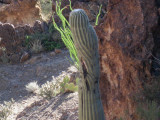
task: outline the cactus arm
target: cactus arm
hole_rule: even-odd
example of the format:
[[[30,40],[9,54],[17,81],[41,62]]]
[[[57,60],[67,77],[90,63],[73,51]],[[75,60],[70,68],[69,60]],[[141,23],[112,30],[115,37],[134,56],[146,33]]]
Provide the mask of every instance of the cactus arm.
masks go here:
[[[90,25],[88,17],[83,10],[79,9],[74,9],[70,14],[69,23],[70,21],[71,31],[73,36],[73,40],[76,48],[77,49],[78,57],[80,61],[80,70],[81,78],[79,82],[79,88],[78,92],[79,96],[79,120],[105,120],[105,118],[102,104],[100,96],[99,87],[100,69],[99,62],[98,43],[98,39],[95,31],[91,25]]]

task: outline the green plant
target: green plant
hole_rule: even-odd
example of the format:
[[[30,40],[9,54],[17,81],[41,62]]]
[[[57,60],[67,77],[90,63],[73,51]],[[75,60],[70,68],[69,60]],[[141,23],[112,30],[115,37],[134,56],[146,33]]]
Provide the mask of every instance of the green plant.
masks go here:
[[[44,46],[47,51],[51,51],[55,49],[55,48],[60,49],[58,48],[62,48],[62,43],[59,42],[59,43],[55,41],[43,41],[43,44]]]
[[[11,115],[13,107],[12,109],[12,106],[14,102],[14,101],[12,98],[11,101],[8,102],[4,101],[4,104],[0,104],[0,120],[7,120],[8,116]]]
[[[118,120],[124,120],[122,117]]]
[[[98,15],[97,15],[95,24],[97,27],[98,23],[98,20],[101,13],[102,4],[101,6],[100,4],[100,7]]]
[[[67,48],[69,49],[71,59],[72,59],[78,69],[79,67],[79,60],[77,56],[77,52],[72,39],[72,34],[70,30],[70,25],[66,18],[64,17],[62,13],[65,8],[66,8],[68,7],[61,8],[61,1],[63,0],[59,0],[59,2],[56,1],[56,13],[59,17],[62,23],[62,27],[59,27],[56,23],[53,16],[53,24],[56,30],[60,32],[62,40]],[[71,3],[71,1],[69,0],[70,1],[70,5],[68,6],[70,6],[70,10],[72,10]]]
[[[68,7],[66,6],[63,8],[61,8],[61,4],[62,0],[58,0],[60,1],[56,1],[56,15],[58,15],[62,23],[62,27],[59,27],[56,23],[53,16],[53,24],[56,30],[60,32],[62,40],[63,41],[65,45],[68,49],[70,53],[70,56],[73,62],[78,69],[79,69],[79,60],[77,55],[77,51],[75,47],[73,42],[72,35],[70,28],[70,24],[69,23],[62,13],[64,12],[62,11]],[[99,11],[98,16],[97,14],[95,25],[98,25],[98,21],[101,11],[102,6],[101,4]],[[73,10],[71,5],[71,0],[69,0],[69,2],[70,4],[68,5],[71,11]]]
[[[38,41],[42,42],[44,40],[49,39],[49,38],[48,34],[45,34],[41,33],[43,34],[39,33],[34,33],[36,34],[26,35],[25,39],[26,37],[24,45],[29,49],[31,49],[32,45],[33,47],[34,42],[38,40]]]
[[[147,82],[144,82],[143,87],[143,88],[138,91],[139,92],[133,95],[133,100],[138,104],[137,107],[137,114],[139,115],[139,119],[146,120],[159,120],[160,114],[160,108],[159,110],[160,102],[160,77],[155,77],[153,78],[149,78],[151,79]]]
[[[160,103],[160,77],[153,77],[155,78],[150,78],[149,82],[144,82],[143,87],[144,88],[142,88],[135,94],[134,94],[132,99],[138,103],[144,101],[144,102],[147,101],[154,101],[158,103],[159,105]]]
[[[140,119],[145,120],[159,120],[160,114],[160,110],[157,103],[154,101],[150,101],[152,102],[148,101],[144,102],[146,103],[140,103],[137,108],[137,112],[140,118]]]
[[[61,4],[62,0],[59,0],[59,2],[56,1],[56,13],[59,17],[62,23],[62,27],[59,27],[56,23],[53,16],[53,24],[56,29],[60,32],[61,36],[62,39],[65,45],[69,50],[71,59],[72,59],[77,68],[79,68],[79,60],[77,55],[77,51],[74,45],[72,38],[72,34],[70,30],[70,25],[66,18],[64,17],[62,13],[64,9],[68,8],[67,7],[61,8]],[[102,5],[101,4],[99,12],[96,18],[96,23],[94,24],[98,25],[98,18],[99,18]],[[69,0],[70,4],[69,5],[71,11],[73,10],[71,6],[71,1]]]
[[[89,22],[88,16],[86,14],[84,10],[80,9],[74,9],[70,14],[69,18],[69,22],[71,27],[71,31],[73,36],[74,44],[75,44],[78,55],[78,57],[80,61],[80,72],[81,78],[79,82],[79,87],[78,91],[79,97],[79,120],[94,120],[92,119],[99,120],[105,120],[105,118],[102,104],[100,96],[99,85],[100,68],[99,61],[98,43],[98,39],[95,31]]]
[[[31,36],[27,35],[25,37],[25,42],[24,43],[25,47],[30,48],[31,46],[31,42],[30,44],[32,37],[33,36],[29,35]]]
[[[64,81],[60,82],[60,92],[63,93],[70,92],[74,92],[78,91],[78,85],[77,87],[79,79],[77,77],[76,82],[76,86],[75,84],[70,82],[70,78],[67,76],[62,80]]]
[[[28,49],[31,49],[29,50],[33,53],[38,53],[44,50],[43,46],[42,45],[42,39],[41,34],[37,33],[35,34],[29,36],[29,35],[26,36],[25,45]]]
[[[6,48],[4,47],[0,47],[1,52],[2,50],[2,55],[0,56],[0,60],[4,63],[8,63],[9,61],[9,56],[7,55]]]
[[[144,89],[141,91],[143,96],[145,97],[145,100],[152,101],[154,101],[158,103],[159,105],[160,103],[160,77],[155,77],[157,78],[153,78],[151,82],[148,84],[145,83],[144,85]]]
[[[46,51],[50,51],[56,49],[54,48],[58,48],[58,49],[63,47],[63,43],[60,40],[60,39],[59,35],[56,35],[60,33],[57,33],[51,26],[48,33],[37,33],[30,35],[28,35],[26,36],[25,45],[29,50],[37,52],[40,51],[44,50],[43,49],[43,47]],[[53,41],[52,35],[54,35],[54,39]]]

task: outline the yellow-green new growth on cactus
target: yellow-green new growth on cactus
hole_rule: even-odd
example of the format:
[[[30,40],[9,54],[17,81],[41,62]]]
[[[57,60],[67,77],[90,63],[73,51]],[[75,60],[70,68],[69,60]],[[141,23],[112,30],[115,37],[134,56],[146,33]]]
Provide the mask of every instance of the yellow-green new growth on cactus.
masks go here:
[[[75,9],[70,13],[69,22],[71,27],[71,31],[73,36],[73,40],[77,51],[80,64],[80,70],[81,78],[79,82],[79,88],[78,92],[79,96],[79,120],[105,120],[105,118],[102,104],[100,96],[99,88],[100,68],[99,62],[98,43],[98,39],[95,31],[91,25],[90,25],[88,17],[84,11],[85,10],[79,9]]]

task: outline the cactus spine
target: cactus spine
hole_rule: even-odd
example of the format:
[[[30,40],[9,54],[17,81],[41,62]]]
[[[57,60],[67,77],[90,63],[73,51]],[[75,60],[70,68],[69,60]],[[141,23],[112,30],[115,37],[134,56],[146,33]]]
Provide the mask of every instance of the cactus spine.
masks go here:
[[[105,120],[105,118],[102,104],[100,96],[99,87],[100,68],[99,63],[98,43],[98,39],[95,31],[91,25],[90,25],[88,17],[84,11],[85,10],[79,9],[74,9],[70,14],[69,21],[71,26],[71,30],[73,38],[74,43],[77,50],[79,61],[80,59],[80,69],[81,79],[79,82],[79,91],[78,89],[79,95],[79,120]]]

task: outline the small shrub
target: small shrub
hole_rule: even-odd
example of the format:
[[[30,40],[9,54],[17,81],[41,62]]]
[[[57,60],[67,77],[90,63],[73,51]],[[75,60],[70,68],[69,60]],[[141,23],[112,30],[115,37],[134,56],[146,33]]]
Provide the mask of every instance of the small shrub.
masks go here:
[[[32,44],[31,48],[31,52],[34,53],[38,53],[43,51],[44,49],[42,45],[40,40],[35,40],[30,44]]]
[[[45,48],[45,50],[50,51],[55,49],[56,48],[57,49],[62,48],[62,44],[60,43],[58,43],[54,41],[44,41],[43,44]]]
[[[143,86],[144,87],[140,89],[137,93],[133,95],[133,100],[137,101],[135,102],[147,101],[145,100],[150,101],[154,101],[158,103],[159,105],[160,103],[160,77],[153,77],[155,78],[151,78],[148,82],[144,82]]]
[[[55,82],[57,81],[50,81],[52,82],[47,81],[46,83],[42,85],[40,89],[40,94],[39,92],[40,96],[50,99],[60,93],[60,87],[58,83]]]
[[[74,92],[78,91],[78,85],[77,85],[79,80],[77,77],[76,82],[76,86],[75,84],[70,82],[70,80],[68,76],[66,76],[60,84],[60,92],[63,93],[70,92]]]
[[[142,89],[142,94],[143,94],[146,100],[150,101],[154,101],[158,103],[159,105],[160,103],[160,77],[155,77],[157,78],[153,78],[151,82],[149,84],[145,84],[144,87],[143,91]]]
[[[13,110],[11,109],[13,109],[12,106],[14,102],[14,101],[12,98],[11,101],[7,102],[5,100],[4,104],[0,104],[0,120],[7,120],[8,116],[11,115]]]
[[[0,56],[0,61],[1,59],[2,63],[9,63],[9,57],[5,51],[4,51],[2,56]]]
[[[160,110],[157,103],[154,101],[151,102],[147,101],[147,102],[139,104],[137,108],[137,112],[140,118],[140,119],[145,120],[159,120],[160,114]]]
[[[159,110],[160,102],[160,77],[155,77],[157,78],[152,78],[146,83],[144,83],[143,87],[138,93],[133,96],[133,98],[137,103],[138,104],[137,107],[137,112],[139,116],[139,119],[146,120],[159,120],[160,114],[160,108]]]
[[[43,84],[39,90],[39,95],[46,98],[50,99],[55,96],[61,93],[72,92],[76,92],[78,90],[78,86],[77,85],[79,80],[77,77],[76,82],[76,86],[74,83],[70,82],[70,80],[68,76],[66,76],[66,78],[65,76],[61,82],[59,81],[61,80],[55,80],[50,82],[48,81],[44,84]]]
[[[29,83],[25,86],[27,91],[33,93],[37,93],[35,94],[39,93],[39,90],[40,88],[36,81],[32,82]]]
[[[0,60],[4,63],[8,63],[9,61],[9,56],[7,55],[6,48],[4,47],[0,47],[0,51],[2,51],[2,56],[0,56]]]
[[[27,48],[32,51],[42,51],[44,47],[44,50],[49,51],[54,50],[56,48],[58,49],[63,47],[64,46],[62,42],[61,43],[61,39],[58,34],[60,33],[55,32],[52,27],[51,27],[48,33],[36,33],[31,35],[27,35],[26,38],[25,43],[24,43]],[[54,38],[53,40],[53,36],[54,34]]]

